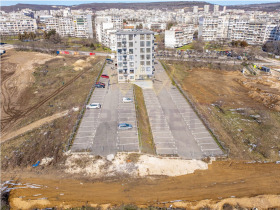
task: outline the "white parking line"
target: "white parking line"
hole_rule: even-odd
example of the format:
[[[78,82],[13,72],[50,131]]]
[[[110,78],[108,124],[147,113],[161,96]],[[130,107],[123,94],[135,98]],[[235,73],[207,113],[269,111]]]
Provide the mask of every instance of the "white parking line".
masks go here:
[[[202,152],[206,151],[210,151],[221,150],[218,148],[216,149],[201,149],[201,151],[204,151]]]
[[[118,146],[133,145],[138,145],[138,143],[129,143],[125,144],[118,144]]]
[[[216,145],[213,143],[198,143],[199,146],[204,145]]]
[[[208,138],[212,140],[212,137],[208,136],[209,137],[203,137],[197,138],[195,137],[196,140],[203,139],[207,139]]]
[[[197,133],[191,133],[194,135],[206,133],[210,133],[208,132],[201,132]]]
[[[76,139],[85,138],[94,138],[96,136],[85,136],[81,137],[76,137]]]

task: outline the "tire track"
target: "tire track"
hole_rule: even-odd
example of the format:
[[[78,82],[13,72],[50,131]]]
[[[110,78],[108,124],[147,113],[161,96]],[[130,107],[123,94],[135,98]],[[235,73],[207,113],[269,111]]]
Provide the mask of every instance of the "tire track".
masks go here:
[[[77,80],[79,78],[85,73],[91,69],[89,68],[82,71],[82,72],[78,74],[73,78],[67,82],[62,86],[53,92],[48,96],[34,105],[30,107],[23,111],[16,110],[13,106],[11,109],[10,104],[10,100],[8,99],[9,103],[8,101],[7,109],[4,111],[10,116],[1,120],[2,133],[13,123],[14,123],[20,119],[29,115],[33,112],[35,111],[44,104],[51,99],[56,96],[60,93],[67,87]]]

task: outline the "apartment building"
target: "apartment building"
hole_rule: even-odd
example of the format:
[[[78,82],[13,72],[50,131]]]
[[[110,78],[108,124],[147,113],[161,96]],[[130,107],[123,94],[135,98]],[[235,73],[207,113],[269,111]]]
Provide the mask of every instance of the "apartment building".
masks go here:
[[[166,23],[153,22],[149,22],[147,23],[146,23],[143,25],[145,29],[152,30],[165,30],[166,28]]]
[[[123,28],[123,19],[119,16],[98,16],[95,18],[95,22],[96,36],[97,40],[105,46],[110,47],[110,49],[114,51],[116,50],[115,45],[115,36],[112,34],[118,30],[119,30]]]
[[[36,20],[31,18],[27,16],[25,16],[21,15],[23,16],[19,16],[16,18],[6,17],[2,17],[0,20],[0,34],[3,35],[17,35],[18,33],[31,32],[35,32],[37,29],[37,25]]]
[[[116,40],[117,58],[118,82],[123,82],[134,81],[140,79],[147,79],[153,77],[154,65],[154,34],[152,31],[144,30],[120,30],[116,32]]]
[[[170,28],[170,30],[165,30],[165,47],[170,48],[175,48],[180,47],[187,44],[191,43],[193,40],[194,29],[194,25],[192,24],[180,24],[180,25],[173,27]]]
[[[46,31],[53,30],[53,29],[62,36],[68,36],[84,38],[93,38],[93,34],[92,21],[91,15],[71,15],[73,16],[63,17],[54,17],[45,19]]]

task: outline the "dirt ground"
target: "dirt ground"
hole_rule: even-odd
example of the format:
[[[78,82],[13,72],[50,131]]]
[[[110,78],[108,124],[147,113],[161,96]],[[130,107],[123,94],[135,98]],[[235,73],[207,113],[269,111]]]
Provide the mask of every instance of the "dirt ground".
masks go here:
[[[229,151],[230,157],[238,159],[249,159],[274,161],[279,160],[280,143],[279,139],[280,133],[280,114],[279,110],[280,98],[280,82],[279,77],[260,74],[256,76],[245,76],[239,71],[232,71],[230,68],[221,70],[213,70],[206,68],[190,68],[186,62],[176,63],[169,61],[166,66],[169,70],[173,71],[175,77],[200,111],[203,118],[207,121],[214,132],[219,139]]]
[[[104,61],[104,57],[73,56],[69,55],[65,56],[53,56],[48,54],[10,50],[3,57],[1,61],[2,69],[2,86],[1,129],[1,141],[6,141],[1,143],[1,161],[2,171],[8,167],[12,168],[16,166],[26,167],[31,165],[45,157],[54,157],[55,162],[59,162],[59,156],[62,157],[63,150],[75,123],[78,115],[93,84],[101,68]]]
[[[191,174],[175,177],[162,177],[154,176],[143,178],[134,179],[120,176],[106,180],[76,179],[65,174],[51,171],[48,173],[41,174],[37,169],[30,169],[29,173],[24,173],[16,177],[11,174],[3,174],[3,179],[8,180],[12,178],[22,184],[26,183],[35,184],[40,188],[17,189],[11,191],[10,198],[10,202],[12,209],[25,208],[36,208],[56,207],[65,208],[86,206],[100,206],[106,204],[109,206],[119,206],[123,204],[132,204],[143,207],[151,206],[168,207],[171,205],[175,207],[193,208],[198,209],[204,207],[209,207],[217,209],[216,206],[223,206],[225,203],[248,208],[258,207],[262,209],[276,207],[280,207],[280,172],[280,164],[270,163],[249,163],[233,161],[216,161],[209,165],[209,170],[198,170]],[[255,198],[249,198],[259,195],[263,195]]]

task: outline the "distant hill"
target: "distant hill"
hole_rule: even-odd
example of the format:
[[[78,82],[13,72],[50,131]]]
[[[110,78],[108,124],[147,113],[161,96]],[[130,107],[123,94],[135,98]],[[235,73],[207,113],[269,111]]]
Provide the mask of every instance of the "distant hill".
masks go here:
[[[125,9],[159,9],[163,10],[186,9],[192,10],[192,6],[199,6],[201,9],[205,4],[210,5],[210,11],[213,10],[213,4],[205,2],[191,1],[175,1],[173,2],[167,2],[133,3],[94,3],[82,4],[71,6],[63,6],[47,5],[25,4],[18,4],[11,6],[1,6],[1,10],[8,12],[15,11],[27,8],[37,11],[38,10],[54,10],[62,8],[69,7],[72,9],[90,9],[94,11],[108,9],[112,8]],[[273,11],[280,11],[280,2],[276,3],[255,4],[245,5],[241,5],[227,6],[228,9],[242,9],[250,11],[251,10],[272,12]]]
[[[91,9],[94,11],[115,8],[122,9],[120,8],[127,9],[160,9],[165,10],[182,9],[186,7],[190,7],[195,6],[203,7],[206,4],[211,5],[210,3],[204,2],[193,1],[189,2],[185,1],[178,1],[174,2],[161,2],[139,3],[95,3],[81,4],[73,6],[58,6],[46,5],[24,4],[18,4],[11,6],[2,6],[1,9],[2,10],[6,12],[16,11],[22,9],[29,8],[36,11],[39,10],[48,10],[53,9],[53,10],[62,8],[69,7],[72,9]]]
[[[244,5],[241,5],[227,6],[228,9],[242,9],[248,11],[260,11],[273,12],[280,11],[280,1],[276,3],[254,4]]]

